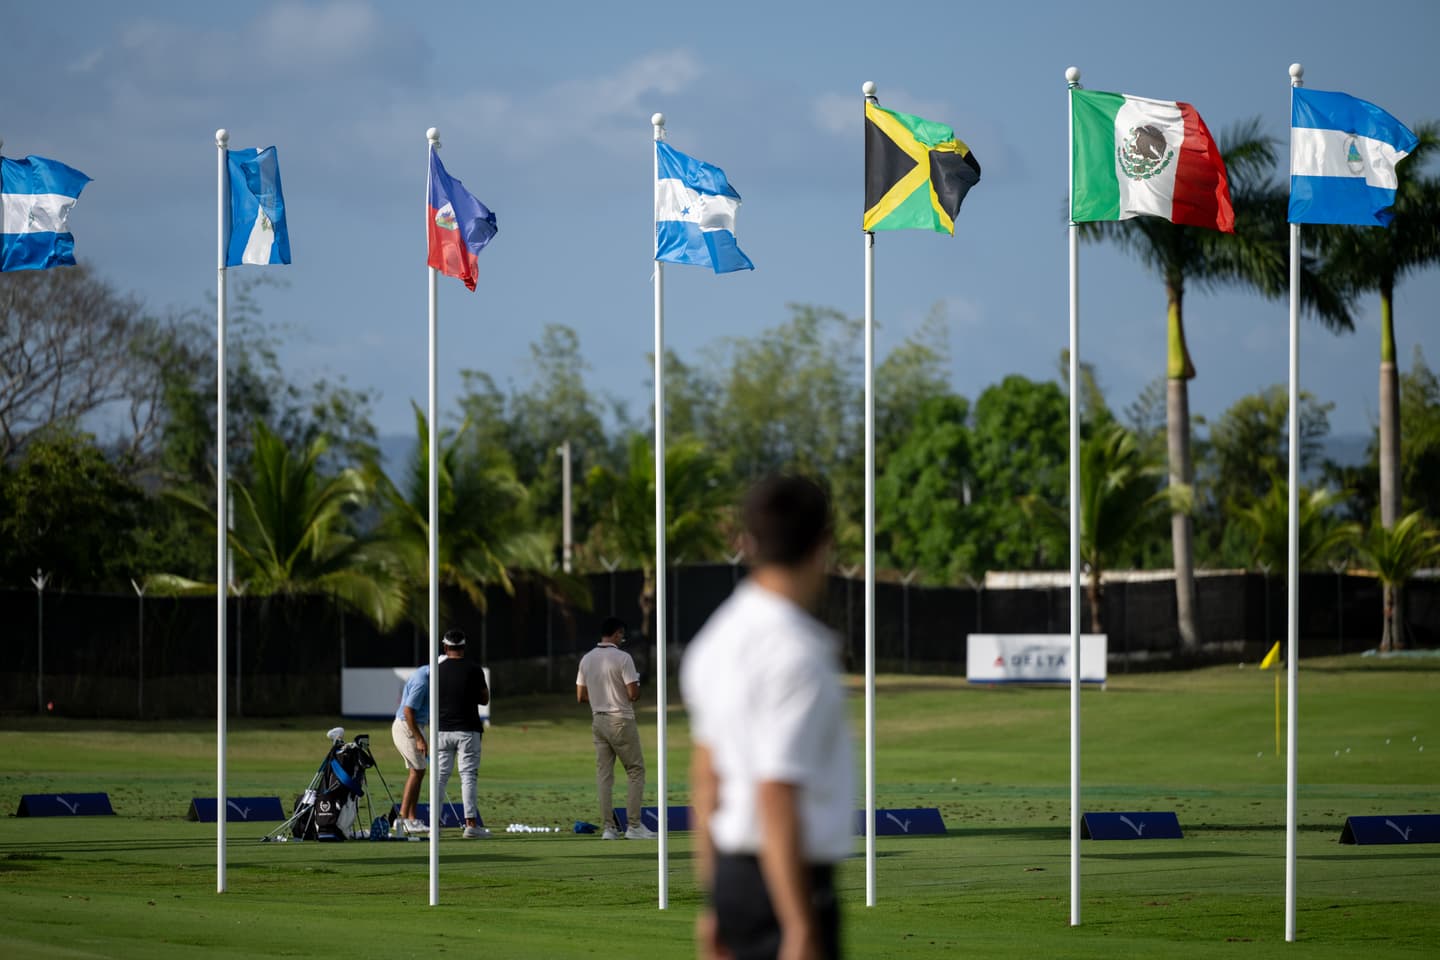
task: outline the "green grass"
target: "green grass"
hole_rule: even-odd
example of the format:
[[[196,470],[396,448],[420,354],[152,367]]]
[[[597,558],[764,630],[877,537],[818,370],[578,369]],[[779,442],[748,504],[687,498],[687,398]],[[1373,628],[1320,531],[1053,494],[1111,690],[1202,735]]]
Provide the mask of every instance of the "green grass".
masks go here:
[[[1275,755],[1272,677],[1250,668],[1123,676],[1083,696],[1084,806],[1096,810],[1175,809],[1186,832],[1185,840],[1083,844],[1082,926],[1069,928],[1068,693],[1058,689],[973,689],[952,678],[882,677],[877,705],[877,793],[881,806],[937,806],[951,829],[947,837],[878,839],[877,908],[865,909],[863,857],[840,870],[847,952],[854,957],[1280,957],[1428,957],[1440,942],[1440,847],[1341,847],[1338,836],[1346,814],[1440,812],[1440,671],[1423,663],[1340,658],[1305,662],[1301,680],[1297,946],[1283,943],[1284,762]],[[182,819],[190,797],[214,794],[214,723],[151,723],[11,717],[0,720],[0,806],[12,812],[25,792],[108,789],[118,816],[77,821],[4,818],[0,832],[0,957],[128,956],[427,956],[450,953],[513,958],[688,957],[697,897],[687,834],[671,835],[670,910],[658,912],[655,843],[613,843],[572,835],[511,835],[470,843],[448,830],[441,846],[441,907],[427,907],[427,843],[259,844],[264,826],[230,824],[228,893],[215,894],[214,827]],[[485,745],[481,774],[482,814],[498,831],[511,821],[555,825],[596,819],[587,713],[567,698],[502,699]],[[279,795],[288,806],[322,757],[331,717],[231,722],[229,777],[232,794]],[[684,713],[675,709],[669,723],[671,800],[682,802],[688,752]],[[378,758],[393,790],[401,777],[385,724],[370,723]],[[653,710],[642,719],[652,784],[656,778]],[[857,686],[852,706],[859,763],[862,705]]]

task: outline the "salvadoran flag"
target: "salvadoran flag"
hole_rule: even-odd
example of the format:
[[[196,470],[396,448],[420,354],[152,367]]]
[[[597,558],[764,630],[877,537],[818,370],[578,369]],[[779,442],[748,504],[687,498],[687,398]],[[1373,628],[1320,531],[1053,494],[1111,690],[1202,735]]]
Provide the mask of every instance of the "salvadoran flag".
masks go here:
[[[0,159],[0,271],[15,271],[75,264],[73,236],[68,228],[68,216],[83,188],[92,178],[58,161],[31,156],[20,160]]]
[[[427,264],[445,275],[461,279],[469,290],[475,291],[478,272],[478,254],[498,232],[496,215],[464,187],[461,181],[450,176],[439,159],[437,151],[432,147],[430,154],[430,169],[428,183],[427,218],[428,243]]]
[[[226,266],[292,263],[276,147],[265,148],[227,151],[229,179],[231,229],[227,247]]]
[[[1301,87],[1292,89],[1291,186],[1289,223],[1389,225],[1397,188],[1396,164],[1417,147],[1418,139],[1411,130],[1377,105],[1342,93],[1311,90]]]
[[[722,169],[695,159],[662,142],[657,142],[657,180],[655,190],[655,260],[712,267],[716,274],[754,268],[753,263],[737,246],[735,236],[735,216],[741,200]]]

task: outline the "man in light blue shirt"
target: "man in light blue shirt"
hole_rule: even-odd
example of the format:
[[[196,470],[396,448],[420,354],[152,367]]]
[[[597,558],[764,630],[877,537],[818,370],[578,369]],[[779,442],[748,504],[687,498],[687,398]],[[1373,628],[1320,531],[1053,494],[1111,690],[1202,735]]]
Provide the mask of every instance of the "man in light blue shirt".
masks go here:
[[[426,833],[429,827],[416,818],[416,808],[427,762],[428,746],[422,726],[429,715],[430,665],[425,663],[415,670],[405,683],[392,727],[392,738],[406,765],[407,777],[402,793],[396,828],[407,834]]]

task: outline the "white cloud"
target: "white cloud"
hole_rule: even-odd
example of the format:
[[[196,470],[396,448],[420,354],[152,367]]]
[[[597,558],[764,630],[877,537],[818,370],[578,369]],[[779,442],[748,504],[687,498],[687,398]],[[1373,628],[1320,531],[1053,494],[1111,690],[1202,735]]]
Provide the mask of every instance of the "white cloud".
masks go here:
[[[353,0],[335,0],[320,5],[292,2],[277,5],[264,12],[251,30],[258,43],[258,51],[272,63],[336,64],[358,59],[381,44],[383,26],[373,7]]]

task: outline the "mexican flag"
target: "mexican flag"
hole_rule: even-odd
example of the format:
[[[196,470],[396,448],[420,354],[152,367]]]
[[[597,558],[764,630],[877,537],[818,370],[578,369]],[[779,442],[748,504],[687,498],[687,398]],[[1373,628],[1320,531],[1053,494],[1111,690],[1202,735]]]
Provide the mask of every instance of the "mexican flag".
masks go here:
[[[1073,173],[1071,219],[1076,222],[1125,220],[1139,215],[1153,215],[1176,223],[1233,232],[1234,221],[1226,170],[1217,145],[1197,111],[1188,103],[1077,89],[1071,92]]]

